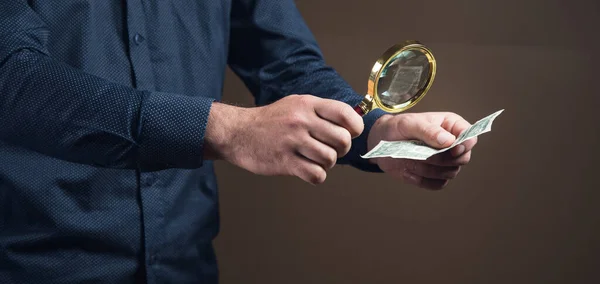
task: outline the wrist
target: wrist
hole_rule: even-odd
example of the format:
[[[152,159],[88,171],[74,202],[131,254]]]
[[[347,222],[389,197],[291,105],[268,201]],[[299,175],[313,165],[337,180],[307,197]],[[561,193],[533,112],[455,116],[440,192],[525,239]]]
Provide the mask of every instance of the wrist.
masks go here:
[[[367,142],[367,152],[374,148],[382,139],[382,133],[385,133],[385,130],[380,129],[385,126],[387,121],[393,117],[394,116],[389,114],[385,114],[380,117],[380,118],[376,120],[371,129],[371,130],[368,135]]]
[[[227,159],[235,149],[235,136],[239,135],[240,131],[244,129],[243,122],[248,115],[248,109],[215,102],[211,108],[209,115],[205,138],[204,155],[206,160],[212,160]]]
[[[394,116],[389,114],[384,114],[379,118],[375,121],[368,135],[367,140],[367,152],[371,151],[382,139],[384,133],[387,133],[385,128],[387,124],[386,122]],[[369,163],[378,165],[377,161],[380,159],[368,159]]]

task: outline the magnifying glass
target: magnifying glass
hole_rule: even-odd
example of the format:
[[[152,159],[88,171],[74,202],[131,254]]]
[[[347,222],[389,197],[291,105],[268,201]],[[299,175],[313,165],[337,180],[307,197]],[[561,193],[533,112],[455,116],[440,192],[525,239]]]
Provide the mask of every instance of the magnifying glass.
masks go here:
[[[426,94],[433,82],[436,72],[436,61],[430,49],[419,42],[410,40],[393,46],[383,53],[383,55],[377,60],[372,69],[369,77],[367,94],[363,100],[354,108],[356,112],[362,116],[374,109],[379,108],[389,113],[399,113],[409,109],[419,102]]]

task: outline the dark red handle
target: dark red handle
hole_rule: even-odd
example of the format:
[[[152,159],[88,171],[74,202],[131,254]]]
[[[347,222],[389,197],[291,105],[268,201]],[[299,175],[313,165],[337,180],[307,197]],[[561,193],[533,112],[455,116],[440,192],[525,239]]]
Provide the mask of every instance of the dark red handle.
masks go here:
[[[354,109],[360,116],[364,116],[365,114],[363,110],[360,106],[360,103],[358,106],[357,104],[354,108]]]

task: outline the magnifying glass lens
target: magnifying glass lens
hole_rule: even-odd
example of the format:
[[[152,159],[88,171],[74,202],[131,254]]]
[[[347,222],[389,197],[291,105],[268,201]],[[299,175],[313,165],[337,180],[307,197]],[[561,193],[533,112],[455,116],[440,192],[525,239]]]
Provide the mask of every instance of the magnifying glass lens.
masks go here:
[[[383,105],[389,108],[393,108],[397,106],[408,102],[420,92],[425,86],[429,78],[430,68],[429,60],[425,54],[416,50],[407,50],[400,53],[390,60],[389,65],[381,73],[378,83],[377,89],[379,99]]]
[[[436,71],[436,62],[430,50],[422,44],[416,41],[407,41],[407,42],[393,46],[384,53],[375,64],[371,71],[369,78],[368,91],[363,101],[355,107],[355,111],[361,115],[365,115],[373,109],[379,108],[389,113],[397,113],[402,112],[412,107],[422,99],[432,85]]]

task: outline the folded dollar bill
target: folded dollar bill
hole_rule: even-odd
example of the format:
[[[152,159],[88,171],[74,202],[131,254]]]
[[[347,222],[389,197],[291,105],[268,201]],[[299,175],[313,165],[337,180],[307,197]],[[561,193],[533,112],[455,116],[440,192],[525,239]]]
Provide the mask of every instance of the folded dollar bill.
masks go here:
[[[421,141],[412,140],[406,141],[382,141],[370,151],[361,157],[365,159],[384,157],[401,158],[405,159],[424,160],[432,156],[446,151],[468,140],[487,132],[491,131],[492,124],[495,118],[501,114],[504,110],[504,108],[478,121],[462,132],[451,146],[441,149],[432,148]]]

